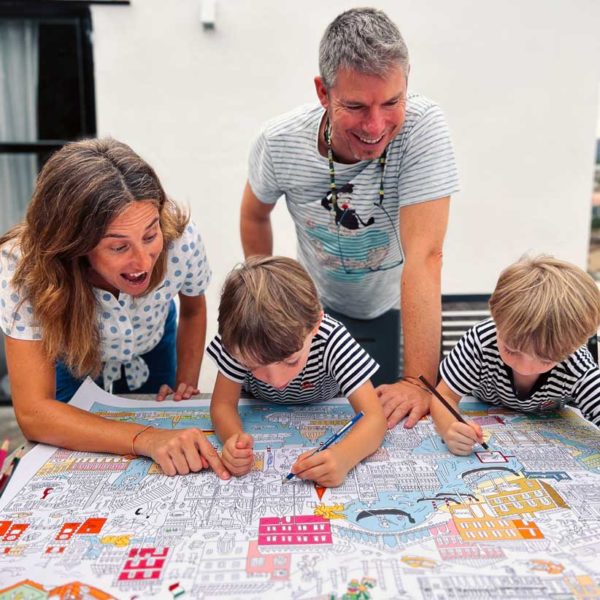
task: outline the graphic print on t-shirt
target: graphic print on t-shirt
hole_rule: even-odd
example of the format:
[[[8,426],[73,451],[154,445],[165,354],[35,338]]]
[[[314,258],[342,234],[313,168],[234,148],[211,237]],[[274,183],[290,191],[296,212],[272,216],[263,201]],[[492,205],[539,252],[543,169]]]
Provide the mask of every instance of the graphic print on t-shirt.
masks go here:
[[[306,222],[308,236],[320,261],[329,271],[330,278],[345,280],[360,280],[367,274],[394,268],[402,264],[403,260],[399,239],[393,221],[382,204],[377,201],[355,201],[355,183],[347,182],[337,190],[337,203],[333,202],[331,189],[320,200],[321,207],[332,214],[326,223],[310,221]]]

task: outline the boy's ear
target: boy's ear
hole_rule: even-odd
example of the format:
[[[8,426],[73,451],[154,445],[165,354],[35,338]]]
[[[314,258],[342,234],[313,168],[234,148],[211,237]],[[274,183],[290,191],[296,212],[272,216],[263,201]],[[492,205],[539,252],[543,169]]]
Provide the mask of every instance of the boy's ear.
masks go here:
[[[315,335],[318,331],[324,315],[324,311],[322,310],[321,309],[319,318],[316,324],[311,332],[312,335]]]

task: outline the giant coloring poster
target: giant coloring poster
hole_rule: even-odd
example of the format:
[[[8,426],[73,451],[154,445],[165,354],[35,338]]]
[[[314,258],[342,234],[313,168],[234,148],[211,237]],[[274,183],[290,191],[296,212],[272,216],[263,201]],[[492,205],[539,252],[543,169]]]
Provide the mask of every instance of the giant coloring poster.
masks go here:
[[[235,598],[353,599],[384,598],[439,599],[452,598],[600,598],[600,436],[598,430],[569,411],[553,417],[533,418],[469,401],[462,408],[485,429],[490,450],[458,458],[448,452],[427,418],[410,431],[399,427],[387,434],[382,448],[352,471],[342,487],[326,490],[298,480],[282,485],[282,479],[302,449],[316,447],[353,416],[345,399],[315,405],[284,407],[242,401],[240,409],[246,428],[255,438],[255,464],[249,476],[222,481],[209,471],[168,478],[148,459],[68,451],[40,445],[24,457],[0,504],[0,600],[23,598]],[[112,397],[86,381],[74,401],[77,405],[110,418],[172,428],[197,427],[212,435],[207,400],[160,404]]]

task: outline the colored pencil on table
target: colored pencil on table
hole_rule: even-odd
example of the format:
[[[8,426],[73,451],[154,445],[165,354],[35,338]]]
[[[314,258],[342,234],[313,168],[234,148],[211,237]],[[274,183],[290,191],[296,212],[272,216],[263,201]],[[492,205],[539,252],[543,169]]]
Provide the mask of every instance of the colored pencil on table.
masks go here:
[[[427,380],[424,376],[420,375],[419,379],[429,390],[442,404],[457,420],[463,423],[468,425],[468,423],[436,389]],[[482,442],[481,445],[487,451],[489,448],[485,442]]]
[[[18,465],[23,454],[23,448],[19,448],[16,453],[9,466],[4,474],[0,479],[0,495],[1,497],[8,485],[10,480],[14,473]]]
[[[322,451],[328,448],[351,428],[364,416],[364,412],[360,411],[347,423],[338,431],[331,436],[322,446],[314,450],[309,456],[313,456],[313,455]],[[295,475],[295,474],[291,472],[283,479],[283,483],[290,481]]]
[[[0,472],[1,472],[4,462],[8,453],[9,444],[9,440],[7,439],[6,438],[0,447]]]

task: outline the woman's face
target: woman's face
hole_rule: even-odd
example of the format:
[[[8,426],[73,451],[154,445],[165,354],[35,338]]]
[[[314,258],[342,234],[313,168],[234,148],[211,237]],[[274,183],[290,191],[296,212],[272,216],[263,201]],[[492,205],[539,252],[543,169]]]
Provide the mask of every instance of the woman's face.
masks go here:
[[[151,201],[135,201],[110,222],[103,237],[95,248],[87,255],[91,268],[90,279],[93,285],[116,294],[121,292],[134,296],[142,295],[148,287],[152,271],[163,247],[163,235],[160,227],[158,207]]]

